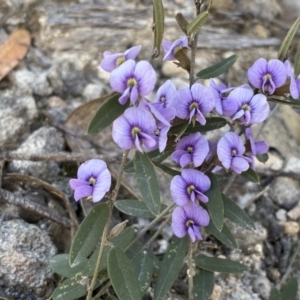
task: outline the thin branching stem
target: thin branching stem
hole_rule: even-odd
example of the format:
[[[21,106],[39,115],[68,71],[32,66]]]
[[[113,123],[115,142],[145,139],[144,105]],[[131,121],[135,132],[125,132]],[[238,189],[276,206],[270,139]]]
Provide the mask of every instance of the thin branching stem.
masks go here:
[[[193,300],[194,299],[193,290],[193,285],[194,269],[193,252],[193,244],[191,240],[190,242],[188,254],[188,290],[189,300]]]
[[[89,287],[87,296],[86,300],[91,300],[93,291],[96,284],[96,282],[100,266],[104,251],[104,248],[106,244],[108,229],[109,225],[109,221],[107,221],[107,222],[104,229],[102,234],[100,248],[99,253],[96,264],[95,269],[91,283]],[[117,180],[116,185],[112,193],[112,196],[109,203],[109,215],[108,220],[112,219],[111,218],[114,203],[117,197],[121,184],[122,178],[127,160],[127,155],[128,157],[129,150],[128,150],[123,153],[122,162],[121,162],[119,174]]]

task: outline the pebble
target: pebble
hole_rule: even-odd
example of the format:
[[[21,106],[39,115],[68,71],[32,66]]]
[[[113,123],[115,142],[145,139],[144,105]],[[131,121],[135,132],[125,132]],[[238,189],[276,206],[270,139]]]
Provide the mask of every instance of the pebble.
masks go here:
[[[261,276],[259,276],[253,280],[253,290],[259,294],[262,298],[262,299],[266,300],[269,298],[271,290],[271,286],[270,282],[268,278]]]
[[[292,209],[287,213],[288,217],[293,220],[298,220],[300,217],[300,203]]]
[[[282,223],[282,224],[284,228],[284,233],[287,235],[294,235],[298,234],[298,233],[300,229],[299,224],[297,222],[293,221],[289,221]]]
[[[276,213],[276,219],[279,221],[285,222],[287,219],[287,213],[285,209],[279,209]]]

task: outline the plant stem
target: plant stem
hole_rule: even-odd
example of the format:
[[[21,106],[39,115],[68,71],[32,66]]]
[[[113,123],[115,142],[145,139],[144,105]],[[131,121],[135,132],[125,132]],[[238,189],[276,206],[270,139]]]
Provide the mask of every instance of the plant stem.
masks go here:
[[[193,283],[194,271],[193,254],[193,244],[191,240],[190,242],[188,256],[188,290],[189,300],[193,300],[194,299],[193,290]]]
[[[90,300],[92,299],[92,295],[96,282],[104,250],[105,244],[106,244],[108,228],[109,226],[109,222],[107,222],[104,229],[102,234],[100,248],[99,253],[96,264],[95,269],[91,283],[89,287],[88,293],[86,299],[86,300]],[[121,162],[119,174],[117,180],[116,185],[112,193],[112,196],[110,200],[109,207],[109,216],[108,221],[109,219],[110,221],[114,203],[117,197],[121,184],[121,182],[125,167],[129,150],[128,150],[123,153],[122,162]]]

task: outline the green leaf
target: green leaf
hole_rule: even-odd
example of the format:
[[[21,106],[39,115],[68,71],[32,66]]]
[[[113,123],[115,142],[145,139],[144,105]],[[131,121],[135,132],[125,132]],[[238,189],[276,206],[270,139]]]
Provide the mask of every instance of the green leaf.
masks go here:
[[[208,11],[205,11],[201,13],[195,18],[187,25],[187,35],[190,37],[196,35],[200,29],[205,23],[207,20],[209,15]]]
[[[69,278],[57,286],[55,290],[53,291],[52,295],[52,299],[55,300],[74,300],[86,295],[86,292],[83,285],[78,284],[80,283],[74,282],[74,278]]]
[[[267,162],[269,158],[269,156],[266,152],[265,154],[257,155],[256,154],[256,158],[259,159],[257,160],[263,163]]]
[[[126,254],[131,261],[137,254],[138,253],[142,251],[143,246],[140,242],[136,242],[128,248],[125,253],[126,253]]]
[[[271,290],[271,294],[270,295],[269,300],[286,300],[288,299],[283,299],[281,298],[281,294],[278,290],[274,288],[274,289]]]
[[[221,231],[223,226],[224,212],[224,208],[221,191],[219,185],[218,181],[214,174],[210,172],[205,173],[209,178],[211,182],[211,186],[209,190],[205,193],[209,200],[207,204],[207,207],[211,220],[219,231]]]
[[[119,235],[110,239],[109,242],[111,242],[114,246],[119,248],[123,250],[124,249],[127,247],[133,238],[134,236],[134,229],[131,227],[125,227]]]
[[[154,165],[160,169],[165,173],[173,177],[177,175],[179,175],[182,173],[178,171],[168,167],[162,164],[158,163],[154,163]]]
[[[102,203],[95,206],[86,217],[81,224],[75,236],[71,247],[70,254],[70,265],[73,267],[77,265],[86,260],[86,259],[91,253],[100,239],[104,228],[109,216],[109,209],[108,204]]]
[[[102,130],[108,126],[127,109],[129,105],[129,101],[126,105],[122,105],[117,101],[120,97],[120,95],[118,94],[114,94],[102,104],[91,120],[88,126],[87,130],[88,134],[95,134]]]
[[[128,257],[124,254],[122,250],[118,248],[112,248],[109,253],[108,258],[108,274],[115,292],[120,300],[140,300],[142,295],[141,289],[138,281],[137,276]]]
[[[155,216],[151,213],[147,207],[144,202],[139,201],[135,200],[120,200],[115,202],[115,205],[119,210],[128,215],[135,216],[143,218],[154,218]]]
[[[235,274],[239,274],[249,270],[248,267],[238,262],[227,259],[222,259],[214,257],[209,257],[205,255],[200,254],[194,258],[195,264],[199,267],[206,270],[213,272],[228,273]]]
[[[87,259],[75,267],[72,268],[69,263],[69,254],[60,254],[50,258],[50,259],[49,263],[54,272],[60,275],[60,276],[69,278],[74,276],[77,273],[81,271],[86,264],[87,263]]]
[[[213,222],[209,222],[211,223],[206,227],[205,226],[205,231],[206,231],[211,234],[221,242],[225,245],[231,248],[237,248],[237,244],[234,237],[224,222],[223,227],[221,232],[214,226]]]
[[[154,168],[152,163],[148,157],[146,153],[141,153],[137,150],[134,159],[134,164],[137,181],[139,189],[143,197],[143,199],[150,212],[155,215],[159,215],[161,205],[160,198],[159,188]]]
[[[193,124],[190,124],[187,129],[186,128],[185,134],[189,134],[197,132],[202,132],[202,133],[210,131],[224,127],[227,123],[227,122],[224,118],[218,117],[210,117],[212,118],[207,118],[206,121],[207,121],[205,125],[202,125],[197,122],[197,123],[193,128]],[[169,130],[168,135],[178,135],[181,131],[183,127],[185,127],[188,122],[189,121],[186,121],[182,123],[174,126]]]
[[[165,296],[172,286],[178,275],[181,269],[189,244],[189,240],[187,236],[181,239],[175,237],[171,243],[166,253],[165,253],[163,261],[161,263],[154,291],[154,295],[153,300],[162,300]]]
[[[194,294],[195,300],[206,300],[210,299],[210,297],[213,291],[214,285],[214,273],[209,271],[204,270],[200,270],[200,272],[195,275],[194,280]]]
[[[164,10],[162,0],[152,0],[153,4],[153,12],[154,32],[154,50],[153,57],[158,57],[160,53],[160,50],[163,37],[164,29]]]
[[[144,250],[144,251],[140,253],[132,260],[132,264],[135,271],[138,276],[138,280],[143,294],[146,290],[147,290],[150,284],[152,277],[154,269],[152,258],[153,257],[149,254],[148,250]]]
[[[278,59],[282,61],[286,60],[287,58],[287,54],[290,47],[292,41],[297,31],[300,24],[300,17],[298,17],[298,18],[294,23],[283,40],[278,53]]]
[[[184,16],[183,17],[182,13],[177,13],[175,17],[176,20],[179,26],[183,32],[183,33],[187,34],[187,29],[188,23]]]
[[[294,72],[296,79],[300,73],[300,40],[298,43],[297,50],[294,61]]]
[[[237,55],[233,55],[223,60],[212,66],[202,70],[196,74],[197,77],[201,79],[207,79],[214,78],[226,72],[235,62],[237,58]]]
[[[223,194],[222,193],[222,197],[224,205],[224,216],[237,225],[248,230],[256,230],[255,226],[253,222],[243,210],[235,203]]]
[[[284,300],[288,300],[286,299],[292,300],[296,300],[297,293],[298,289],[298,283],[297,278],[293,277],[287,281],[287,282],[281,289],[281,298]]]
[[[295,100],[291,99],[291,101],[288,101],[277,98],[272,97],[268,97],[268,101],[269,101],[285,105],[293,106],[298,107],[300,107],[300,100]]]
[[[241,173],[240,175],[246,179],[251,182],[257,183],[259,182],[259,178],[256,172],[251,168],[249,168],[249,169]]]
[[[159,152],[159,149],[157,149],[147,153],[148,157],[150,158],[152,162],[156,163],[160,163],[161,162],[167,158],[174,152],[175,148],[175,146],[167,146],[163,152]],[[125,167],[125,172],[130,173],[130,172],[134,172],[134,166],[133,161],[131,161],[127,163]]]

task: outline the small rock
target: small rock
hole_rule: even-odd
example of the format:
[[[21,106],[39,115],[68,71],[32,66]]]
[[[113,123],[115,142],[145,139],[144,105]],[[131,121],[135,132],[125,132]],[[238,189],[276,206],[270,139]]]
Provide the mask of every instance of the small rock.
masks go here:
[[[58,252],[48,235],[37,227],[20,220],[11,220],[2,222],[0,229],[0,286],[4,286],[6,294],[10,295],[17,293],[27,295],[31,293],[35,294],[33,300],[40,296],[43,300],[49,297],[49,287],[51,292],[51,285],[53,272],[49,265],[49,259]],[[26,299],[20,296],[16,299]]]
[[[300,203],[291,210],[287,213],[288,217],[292,219],[293,220],[298,220],[300,217]]]
[[[188,75],[189,76],[188,72],[180,67],[177,66],[177,65],[170,61],[165,61],[163,64],[162,69],[162,73],[167,77],[173,77],[178,76],[182,77],[186,79],[188,79]]]
[[[222,291],[221,285],[220,287],[218,284],[215,284],[214,287],[213,292],[211,296],[211,300],[220,300],[221,298],[220,299]]]
[[[283,159],[277,155],[274,154],[269,152],[268,154],[269,158],[265,163],[259,162],[255,156],[254,159],[255,168],[259,170],[270,170],[268,169],[275,170],[279,170],[283,167],[283,163],[284,163]]]
[[[100,97],[103,92],[103,86],[102,86],[98,84],[88,84],[83,91],[82,95],[83,95],[86,100],[92,100]]]
[[[277,220],[284,222],[287,220],[287,214],[286,210],[282,209],[280,209],[276,212],[276,216]]]
[[[56,153],[63,150],[65,145],[63,135],[58,130],[53,127],[42,127],[36,131],[18,148],[17,153],[35,154],[42,153],[44,154],[49,153]],[[53,161],[43,162],[21,161],[12,161],[9,165],[9,170],[12,172],[17,172],[39,178],[45,180],[49,182],[54,181],[59,172],[60,168],[58,163]]]
[[[268,278],[262,276],[258,276],[258,277],[254,279],[253,284],[253,290],[256,292],[265,300],[269,298],[271,290],[271,285],[269,280],[268,279]]]
[[[284,233],[288,235],[294,235],[298,234],[300,228],[298,223],[294,221],[287,221],[282,224],[284,228]]]

